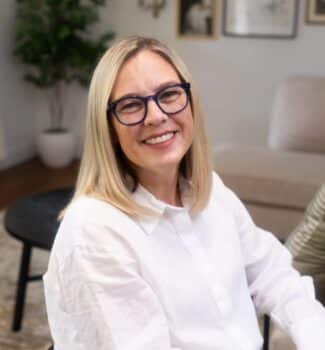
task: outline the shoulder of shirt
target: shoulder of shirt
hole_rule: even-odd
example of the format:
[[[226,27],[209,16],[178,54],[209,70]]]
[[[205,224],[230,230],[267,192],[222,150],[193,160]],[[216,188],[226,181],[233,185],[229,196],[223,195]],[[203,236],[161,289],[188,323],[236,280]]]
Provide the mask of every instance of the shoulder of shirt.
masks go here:
[[[66,219],[69,220],[79,221],[80,219],[80,224],[84,226],[89,226],[93,225],[102,226],[117,231],[121,230],[121,227],[127,227],[134,224],[137,220],[132,217],[111,204],[105,201],[97,199],[93,197],[83,195],[73,201],[68,208],[66,214]]]
[[[227,188],[219,175],[214,171],[212,173],[212,195],[213,197],[217,196],[220,197],[226,190],[227,192]]]
[[[55,249],[60,245],[60,249],[64,249],[66,254],[77,248],[87,247],[87,249],[100,249],[109,245],[114,246],[113,242],[119,240],[119,237],[127,238],[125,237],[138,229],[134,219],[112,205],[104,201],[88,196],[80,196],[71,202],[66,211],[59,228],[55,242]]]
[[[107,219],[107,216],[112,216],[121,218],[128,217],[127,215],[120,210],[109,203],[90,196],[82,195],[71,202],[67,209],[65,214],[64,219],[74,218],[77,216],[80,221],[84,223],[88,221],[92,222],[93,221],[99,222],[103,220]]]
[[[212,173],[212,177],[213,185],[217,184],[224,185],[222,180],[220,176],[214,171]]]
[[[212,195],[213,199],[215,202],[219,201],[219,204],[229,213],[234,217],[238,225],[245,223],[254,224],[245,206],[241,200],[234,191],[231,190],[228,186],[224,184],[220,176],[213,172],[213,176]]]
[[[236,194],[226,185],[224,183],[220,176],[215,172],[213,172],[212,175],[212,197],[213,199],[221,202],[221,203],[224,207],[228,207],[228,209],[234,210],[239,207],[237,206],[242,206],[242,204],[240,200]]]

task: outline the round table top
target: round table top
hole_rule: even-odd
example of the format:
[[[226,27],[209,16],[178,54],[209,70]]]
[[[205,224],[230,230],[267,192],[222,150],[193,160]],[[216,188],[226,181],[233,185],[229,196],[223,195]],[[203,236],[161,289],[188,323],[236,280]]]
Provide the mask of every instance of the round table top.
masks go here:
[[[62,209],[67,205],[73,194],[73,190],[71,188],[68,188],[31,195],[17,200],[7,208],[4,219],[4,225],[9,234],[24,242],[40,248],[50,250],[53,244],[54,239],[59,226],[58,215]]]

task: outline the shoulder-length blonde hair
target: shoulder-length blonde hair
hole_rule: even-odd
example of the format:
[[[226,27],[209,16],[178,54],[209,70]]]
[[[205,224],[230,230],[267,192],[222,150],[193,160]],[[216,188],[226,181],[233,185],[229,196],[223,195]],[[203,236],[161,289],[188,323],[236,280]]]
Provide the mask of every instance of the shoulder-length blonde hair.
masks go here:
[[[127,214],[132,216],[153,215],[153,211],[140,205],[132,198],[132,191],[137,187],[137,179],[131,168],[127,159],[114,141],[113,130],[107,114],[107,104],[110,99],[118,73],[125,62],[142,50],[149,50],[158,54],[169,62],[174,68],[182,81],[191,82],[191,105],[194,124],[194,139],[190,148],[183,158],[180,169],[183,176],[191,181],[192,197],[191,210],[193,214],[199,212],[207,203],[211,189],[211,161],[205,129],[203,116],[200,108],[198,94],[189,71],[183,62],[174,51],[155,39],[136,36],[131,36],[118,41],[109,48],[99,62],[94,72],[89,89],[84,148],[73,200],[81,195],[88,195],[105,201],[118,208]],[[132,182],[132,189],[130,185],[130,178]]]

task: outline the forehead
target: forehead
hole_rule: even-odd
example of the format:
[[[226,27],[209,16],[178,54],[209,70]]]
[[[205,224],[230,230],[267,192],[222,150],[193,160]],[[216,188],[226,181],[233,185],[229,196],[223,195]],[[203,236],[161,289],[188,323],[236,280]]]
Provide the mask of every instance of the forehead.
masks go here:
[[[113,98],[118,98],[122,95],[132,93],[150,93],[156,90],[159,85],[170,82],[180,82],[179,76],[173,65],[168,60],[157,53],[147,50],[142,50],[135,55],[129,58],[122,66],[117,76],[112,93]]]

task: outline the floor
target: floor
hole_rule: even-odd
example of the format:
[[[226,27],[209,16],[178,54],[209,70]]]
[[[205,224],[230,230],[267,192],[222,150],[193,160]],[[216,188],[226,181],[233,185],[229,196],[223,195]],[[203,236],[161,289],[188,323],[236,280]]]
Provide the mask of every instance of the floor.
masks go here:
[[[0,212],[0,279],[1,283],[0,294],[0,350],[47,350],[51,341],[45,308],[45,303],[42,283],[39,281],[28,284],[25,302],[25,307],[22,328],[19,332],[12,332],[11,328],[16,290],[16,285],[20,256],[22,247],[20,242],[8,235],[3,226],[3,212]],[[48,252],[43,250],[34,249],[33,252],[31,268],[31,274],[41,274],[45,272],[47,266],[48,256]]]
[[[48,190],[74,186],[79,166],[79,161],[75,161],[70,165],[61,169],[51,169],[44,166],[37,157],[24,163],[5,170],[0,171],[0,210],[2,210],[17,198],[39,192],[43,192]]]

